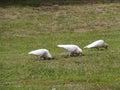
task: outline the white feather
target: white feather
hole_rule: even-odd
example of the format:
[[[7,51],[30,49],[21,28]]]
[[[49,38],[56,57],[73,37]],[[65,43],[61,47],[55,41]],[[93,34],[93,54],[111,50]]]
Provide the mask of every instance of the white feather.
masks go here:
[[[46,49],[37,49],[39,50],[34,50],[29,52],[28,54],[30,54],[40,57],[38,58],[51,59],[52,57],[52,56],[48,50]]]
[[[84,47],[85,48],[97,48],[102,47],[106,47],[108,45],[103,41],[105,40],[98,40]]]
[[[69,52],[69,55],[76,54],[77,54],[81,55],[82,54],[82,50],[79,46],[71,44],[72,45],[68,44],[66,45],[57,45],[57,46],[66,50]]]

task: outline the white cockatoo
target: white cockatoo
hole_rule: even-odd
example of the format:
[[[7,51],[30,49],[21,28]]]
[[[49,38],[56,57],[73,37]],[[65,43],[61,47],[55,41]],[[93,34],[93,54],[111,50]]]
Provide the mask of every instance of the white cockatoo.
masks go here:
[[[95,48],[100,49],[98,48],[103,48],[107,49],[108,48],[108,44],[103,41],[105,40],[99,40],[95,41],[92,43],[84,47],[85,48]]]
[[[39,50],[34,50],[29,52],[28,54],[32,54],[33,55],[38,56],[38,58],[43,58],[44,60],[48,60],[53,59],[51,54],[50,54],[49,50],[45,49],[37,49]]]
[[[79,46],[71,44],[66,44],[68,45],[57,45],[57,46],[66,50],[69,52],[69,56],[81,56],[82,54],[82,50]]]

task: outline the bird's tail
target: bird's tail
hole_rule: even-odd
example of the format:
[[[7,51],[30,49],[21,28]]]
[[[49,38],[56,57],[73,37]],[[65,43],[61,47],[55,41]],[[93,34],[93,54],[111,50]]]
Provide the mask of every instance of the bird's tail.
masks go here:
[[[63,45],[57,45],[57,47],[63,47]]]
[[[28,54],[34,54],[32,52],[28,52]]]

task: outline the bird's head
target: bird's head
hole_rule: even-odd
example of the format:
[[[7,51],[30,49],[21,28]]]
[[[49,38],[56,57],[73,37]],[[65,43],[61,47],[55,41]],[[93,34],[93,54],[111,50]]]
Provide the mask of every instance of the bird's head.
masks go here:
[[[106,43],[105,42],[104,48],[107,49],[108,48],[108,44]]]

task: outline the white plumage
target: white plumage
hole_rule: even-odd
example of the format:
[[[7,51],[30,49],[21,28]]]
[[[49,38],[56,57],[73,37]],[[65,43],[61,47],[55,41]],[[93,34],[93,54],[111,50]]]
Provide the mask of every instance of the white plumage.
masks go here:
[[[48,59],[52,59],[52,55],[50,54],[49,50],[45,49],[37,49],[39,50],[34,50],[29,52],[28,54],[32,54],[33,55],[38,56],[38,58],[42,58],[46,60],[46,59],[50,60]]]
[[[69,56],[78,56],[82,55],[82,50],[79,46],[75,45],[72,45],[69,44],[65,45],[56,45],[59,47],[65,49],[69,52]]]
[[[102,47],[107,49],[108,45],[108,44],[103,41],[105,40],[99,40],[95,41],[92,43],[84,47],[85,48],[101,48]]]

